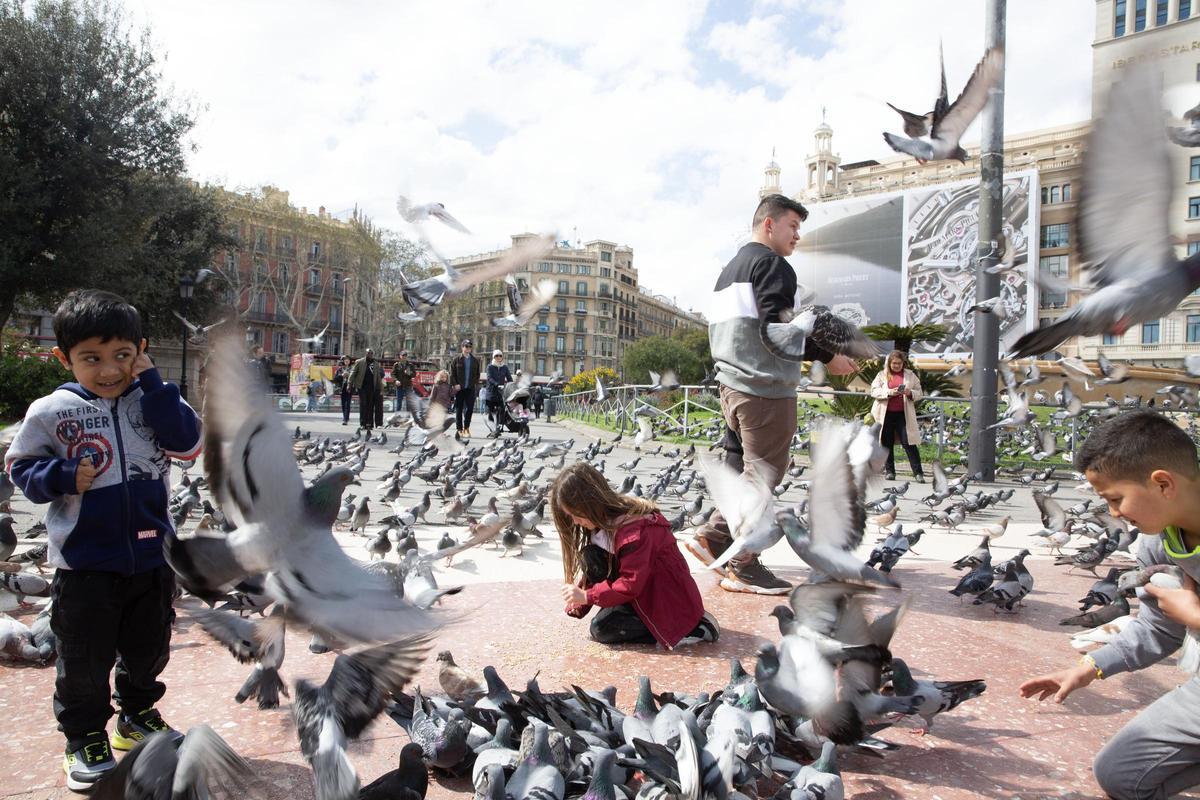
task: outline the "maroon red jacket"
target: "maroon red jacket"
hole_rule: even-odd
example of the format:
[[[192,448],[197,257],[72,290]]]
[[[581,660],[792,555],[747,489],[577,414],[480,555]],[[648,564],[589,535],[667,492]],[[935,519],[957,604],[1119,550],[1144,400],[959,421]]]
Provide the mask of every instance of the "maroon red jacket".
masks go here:
[[[670,649],[695,628],[704,612],[700,592],[678,547],[667,520],[661,513],[655,514],[630,521],[615,532],[613,546],[617,559],[619,574],[615,580],[595,584],[586,590],[587,605],[567,607],[567,613],[576,617],[584,617],[593,605],[603,608],[630,604],[658,642]]]

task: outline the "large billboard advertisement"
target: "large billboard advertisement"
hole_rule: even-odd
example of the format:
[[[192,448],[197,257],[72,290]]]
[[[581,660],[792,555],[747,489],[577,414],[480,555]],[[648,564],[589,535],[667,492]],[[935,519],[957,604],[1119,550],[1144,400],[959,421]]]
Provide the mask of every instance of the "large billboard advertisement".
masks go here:
[[[903,323],[909,325],[924,323],[944,325],[950,332],[941,343],[914,346],[914,353],[968,354],[972,351],[974,325],[978,312],[967,312],[975,304],[977,255],[979,248],[978,225],[980,190],[977,179],[910,190],[905,192],[903,245],[904,285]],[[1013,249],[1013,265],[999,274],[1004,317],[1000,321],[1001,348],[1037,322],[1031,267],[1037,263],[1037,217],[1038,177],[1036,171],[1006,175],[1003,185],[1003,232],[1007,245]]]
[[[801,228],[801,241],[790,260],[797,274],[798,281],[816,294],[813,302],[831,307],[835,312],[860,326],[882,323],[900,323],[902,310],[903,198],[900,193],[867,196],[809,205],[810,215]]]

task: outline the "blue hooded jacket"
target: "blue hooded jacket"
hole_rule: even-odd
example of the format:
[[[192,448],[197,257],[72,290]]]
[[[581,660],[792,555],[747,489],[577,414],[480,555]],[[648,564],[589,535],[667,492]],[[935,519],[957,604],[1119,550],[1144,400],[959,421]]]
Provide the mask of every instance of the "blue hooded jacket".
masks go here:
[[[114,399],[102,399],[75,382],[66,383],[32,404],[5,458],[5,469],[27,497],[35,503],[47,503],[48,563],[58,568],[96,570],[132,575],[165,565],[162,546],[166,533],[174,529],[168,506],[170,459],[193,461],[201,450],[201,423],[196,413],[179,395],[178,386],[163,382],[156,369],[146,369],[122,395]],[[76,468],[87,457],[99,470],[91,487],[81,495],[75,492]]]

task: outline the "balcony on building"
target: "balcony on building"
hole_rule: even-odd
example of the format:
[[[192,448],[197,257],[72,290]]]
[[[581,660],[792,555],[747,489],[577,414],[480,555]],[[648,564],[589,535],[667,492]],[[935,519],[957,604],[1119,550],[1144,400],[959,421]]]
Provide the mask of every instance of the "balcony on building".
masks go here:
[[[323,293],[324,286],[320,283],[309,282],[305,284],[304,291],[305,294],[319,295]]]

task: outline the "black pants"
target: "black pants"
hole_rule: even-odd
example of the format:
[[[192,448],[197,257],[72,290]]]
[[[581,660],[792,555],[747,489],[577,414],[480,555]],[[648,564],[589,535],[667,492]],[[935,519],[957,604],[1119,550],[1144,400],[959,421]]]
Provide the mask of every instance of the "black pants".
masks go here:
[[[58,569],[52,583],[51,628],[57,638],[57,669],[53,706],[60,730],[66,735],[70,749],[76,749],[88,733],[104,731],[114,712],[110,699],[130,716],[153,707],[163,697],[166,687],[158,678],[167,664],[174,617],[173,601],[175,578],[171,568],[166,566],[128,577],[108,572]],[[115,665],[115,692],[110,693],[109,675]]]
[[[346,423],[349,421],[352,399],[352,393],[348,391],[341,391],[340,393],[341,406],[343,418],[343,422]]]
[[[905,413],[901,411],[887,411],[883,420],[880,442],[888,451],[888,455],[885,467],[885,473],[894,474],[895,468],[894,446],[898,440],[907,455],[912,473],[919,476],[923,474],[919,451],[916,445],[908,442]]]
[[[359,392],[360,414],[360,427],[367,429],[372,429],[376,427],[382,427],[383,421],[382,417],[383,413],[382,394],[365,388]]]
[[[468,430],[471,424],[476,396],[476,387],[464,387],[455,395],[454,402],[455,417],[457,430]]]
[[[592,639],[603,644],[652,644],[657,641],[630,604],[616,606],[600,609],[591,622],[590,633]]]

